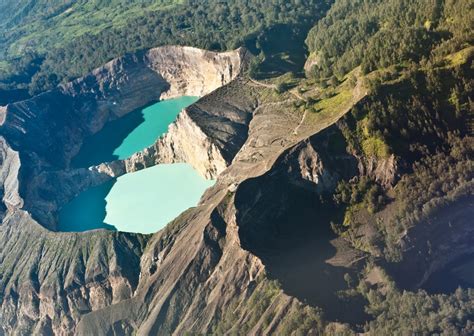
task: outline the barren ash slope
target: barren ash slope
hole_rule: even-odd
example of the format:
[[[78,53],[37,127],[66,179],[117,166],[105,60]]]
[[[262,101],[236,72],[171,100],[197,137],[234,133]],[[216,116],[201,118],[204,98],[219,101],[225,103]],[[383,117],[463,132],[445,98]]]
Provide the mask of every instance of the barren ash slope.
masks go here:
[[[310,54],[305,65],[305,77],[291,74],[264,77],[269,62],[254,57],[245,48],[219,53],[188,47],[165,46],[117,58],[87,75],[52,90],[2,108],[1,145],[2,224],[0,228],[0,330],[2,334],[110,335],[231,334],[244,335],[395,334],[469,334],[473,333],[474,299],[472,291],[473,216],[472,65],[472,32],[459,23],[465,21],[463,3],[444,2],[441,8],[424,2],[404,3],[411,17],[398,1],[372,1],[378,10],[366,17],[365,2],[336,1],[325,17],[309,33],[306,40]],[[216,184],[205,192],[198,206],[184,212],[164,229],[152,235],[102,231],[56,233],[58,210],[82,190],[127,173],[160,163],[188,162],[204,177],[217,179]],[[109,122],[154,100],[194,94],[203,97],[180,113],[167,134],[150,147],[123,161],[105,162],[96,167],[73,169],[70,162],[86,137],[99,131]],[[433,285],[439,272],[451,275],[458,290]],[[371,29],[350,32],[351,23]]]

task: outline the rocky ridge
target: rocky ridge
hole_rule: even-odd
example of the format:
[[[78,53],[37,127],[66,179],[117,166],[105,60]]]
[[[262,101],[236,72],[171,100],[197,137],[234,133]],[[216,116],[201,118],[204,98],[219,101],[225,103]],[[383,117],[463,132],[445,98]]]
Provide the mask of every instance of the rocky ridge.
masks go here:
[[[42,228],[35,219],[45,227],[55,228],[57,209],[81,191],[125,172],[123,163],[115,162],[89,168],[71,169],[68,164],[85,137],[101,129],[105,123],[151,101],[182,95],[204,95],[227,83],[237,76],[246,57],[244,50],[219,54],[186,47],[163,47],[133,55],[128,55],[112,61],[88,75],[30,100],[9,105],[2,110],[4,118],[0,131],[2,135],[2,172],[3,222],[1,228],[2,241],[8,242],[0,251],[2,263],[1,272],[2,303],[1,324],[3,333],[29,333],[35,331],[47,334],[71,334],[83,314],[131,297],[140,271],[136,268],[148,237],[142,235],[107,232],[70,233],[66,234],[50,232]],[[65,250],[78,252],[64,254]]]
[[[54,229],[56,220],[54,212],[83,190],[125,173],[122,163],[114,163],[100,167],[88,169],[71,169],[70,164],[71,158],[78,152],[84,138],[98,131],[108,122],[153,101],[184,95],[204,95],[229,82],[239,74],[246,52],[241,50],[219,54],[188,47],[157,47],[147,52],[126,56],[113,60],[86,76],[28,100],[8,105],[5,109],[4,119],[0,133],[12,149],[20,149],[21,168],[20,191],[24,202],[23,207],[45,226]]]
[[[20,160],[25,154],[32,166],[20,180],[33,176],[30,194],[19,192],[31,201],[23,210],[18,208],[7,211],[0,230],[1,240],[10,242],[0,250],[1,269],[2,332],[24,334],[35,332],[84,335],[133,334],[181,335],[186,332],[216,334],[239,332],[253,335],[282,334],[286,325],[302,314],[312,316],[314,325],[308,334],[321,333],[316,307],[323,307],[329,320],[336,318],[352,323],[364,321],[364,312],[349,311],[353,306],[332,296],[336,291],[347,289],[343,275],[353,273],[368,254],[351,246],[328,230],[330,218],[319,205],[324,194],[333,190],[338,180],[361,174],[372,174],[388,187],[396,174],[395,159],[379,160],[341,149],[336,153],[328,148],[345,128],[345,114],[367,95],[360,76],[354,88],[343,82],[335,93],[337,104],[313,113],[296,108],[306,98],[291,91],[277,94],[274,89],[248,78],[229,65],[223,82],[218,76],[211,79],[213,91],[182,112],[167,134],[152,146],[126,160],[75,170],[67,169],[68,161],[77,148],[65,140],[66,154],[57,162],[25,140],[25,150],[19,143],[25,114],[9,119],[4,135],[7,142],[17,144]],[[191,164],[204,176],[217,179],[215,186],[206,191],[197,207],[187,210],[164,229],[150,236],[102,231],[74,234],[54,233],[42,228],[26,211],[29,205],[39,219],[41,213],[35,204],[51,213],[80,190],[116,176],[157,164],[183,161]],[[178,80],[161,97],[172,97],[175,92],[195,93],[203,79],[197,74],[195,81]],[[159,63],[172,67],[174,62],[155,55],[156,62],[146,62],[148,69],[160,69]],[[331,288],[319,287],[304,280],[309,269],[318,282],[331,284]],[[104,120],[87,123],[89,129],[75,134],[91,134]],[[68,88],[82,94],[91,94],[83,85],[68,84]],[[117,90],[129,108],[132,93]],[[163,66],[162,77],[171,78],[176,72]],[[150,76],[152,83],[163,84],[146,70],[144,76]],[[54,224],[54,217],[46,216],[40,222]],[[15,158],[15,152],[7,149],[5,157]],[[98,69],[95,76],[111,78]],[[100,106],[114,105],[112,101],[105,99]],[[195,52],[205,58],[215,53]],[[14,170],[6,168],[7,176],[14,176]],[[348,315],[356,316],[356,320],[344,320]],[[243,62],[245,51],[237,51]],[[121,68],[115,60],[108,65]],[[16,109],[21,107],[37,105],[27,102]],[[280,286],[273,285],[272,279],[280,281]],[[14,196],[15,184],[9,184]],[[199,70],[208,71],[206,65]]]
[[[155,62],[149,68],[137,70],[137,55],[111,62],[82,79],[64,86],[56,91],[7,108],[6,121],[0,131],[13,148],[21,148],[20,158],[27,157],[31,166],[24,167],[20,181],[32,177],[25,193],[19,190],[25,201],[24,210],[14,209],[8,213],[2,227],[2,238],[12,242],[0,251],[4,261],[10,254],[14,259],[2,265],[2,318],[6,321],[4,331],[21,333],[39,329],[59,334],[77,333],[81,334],[136,331],[140,334],[179,332],[186,330],[208,330],[216,325],[216,318],[224,313],[224,307],[247,297],[252,293],[257,280],[265,274],[265,266],[259,258],[241,247],[238,217],[229,190],[237,195],[241,181],[263,174],[271,168],[283,153],[339,119],[360,97],[356,90],[353,99],[335,115],[321,113],[321,123],[304,122],[306,117],[293,111],[294,96],[288,93],[282,97],[242,76],[214,91],[184,111],[165,137],[150,148],[124,162],[109,163],[87,169],[68,169],[68,162],[77,149],[72,137],[79,139],[98,130],[106,121],[124,113],[115,109],[113,102],[124,102],[128,109],[132,108],[131,95],[124,88],[134,86],[121,77],[111,76],[111,72],[126,73],[129,61],[142,80],[148,76],[151,83],[163,88],[163,82],[148,70],[158,68]],[[117,175],[134,170],[159,162],[189,161],[206,177],[219,177],[216,186],[205,193],[200,206],[185,213],[166,229],[149,238],[140,235],[105,232],[78,234],[53,233],[40,228],[27,211],[31,209],[36,218],[42,218],[40,209],[49,214],[79,191]],[[101,249],[83,254],[97,256],[88,261],[77,255],[54,256],[61,248],[57,246],[48,250],[52,255],[40,253],[37,246],[48,245],[56,236],[69,237],[60,241],[79,251],[87,251],[91,248],[84,236],[97,237],[99,246],[108,241],[114,246],[124,246],[117,241],[125,239],[142,241],[130,252],[134,261],[141,257],[140,271],[124,274],[126,267],[109,271],[107,258],[121,259],[125,251],[111,250],[108,258]],[[46,141],[35,148],[32,138],[39,135],[39,119],[58,115],[51,101],[55,95],[66,95],[65,101],[78,101],[80,108],[76,110],[74,102],[69,104],[71,117],[80,111],[81,125],[60,142],[64,147],[45,150],[72,125],[68,117],[44,129],[50,130],[41,135]],[[100,270],[99,279],[87,277],[78,279],[76,287],[80,288],[81,296],[71,293],[61,274],[84,274],[90,268]],[[42,267],[53,258],[61,262],[51,273],[57,295],[45,290]],[[299,301],[279,291],[274,309],[298,309]],[[38,245],[18,245],[24,238],[23,232],[38,232]],[[72,301],[56,310],[42,309],[46,302],[61,302],[68,294]],[[224,81],[238,75],[236,66],[227,66],[229,77],[221,77]],[[25,263],[24,271],[17,273],[11,272],[18,263]],[[85,106],[97,107],[98,115],[91,117]],[[30,285],[28,291],[19,290],[18,279]],[[54,217],[45,216],[41,224],[54,224]],[[84,103],[92,94],[98,100],[94,104]],[[20,312],[32,307],[41,307],[26,315]],[[199,136],[197,141],[190,142],[189,133]],[[116,296],[116,283],[125,294]],[[95,293],[113,293],[92,295],[85,288],[93,288]],[[88,309],[75,309],[82,301]],[[51,151],[59,154],[60,160],[54,160]],[[172,97],[177,91],[170,90],[165,97]],[[133,279],[135,274],[141,274],[138,283]],[[207,302],[205,311],[201,311],[203,302]],[[233,54],[245,56],[244,50]],[[176,87],[183,85],[183,81],[176,81]],[[180,91],[193,95],[197,91]],[[72,320],[64,321],[65,316],[72,316]],[[14,316],[27,316],[18,321]],[[11,252],[20,246],[18,254]],[[265,281],[256,285],[264,288]],[[256,330],[268,327],[261,324]],[[61,126],[61,133],[53,132]],[[220,81],[209,81],[213,86]],[[169,76],[170,72],[164,72],[163,77]],[[214,54],[200,53],[206,57]]]

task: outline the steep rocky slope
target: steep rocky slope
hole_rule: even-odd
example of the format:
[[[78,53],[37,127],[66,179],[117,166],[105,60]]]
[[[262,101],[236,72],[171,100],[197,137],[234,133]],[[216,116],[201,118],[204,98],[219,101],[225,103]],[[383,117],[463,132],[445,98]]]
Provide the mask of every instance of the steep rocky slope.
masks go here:
[[[243,78],[238,78],[232,82],[212,92],[182,111],[175,122],[170,127],[167,133],[152,146],[126,160],[125,165],[127,172],[134,171],[160,163],[186,162],[191,164],[200,174],[208,178],[216,178],[230,163],[247,139],[249,126],[253,113],[259,105],[258,92],[254,92],[247,84],[248,81]]]
[[[272,90],[260,89],[265,101],[260,104],[250,123],[249,137],[229,167],[220,174],[216,186],[206,192],[199,207],[191,210],[179,218],[163,232],[156,234],[150,242],[142,258],[142,269],[140,283],[134,297],[125,303],[111,306],[85,316],[78,326],[78,332],[84,335],[98,330],[105,335],[113,325],[118,330],[121,325],[137,329],[139,334],[179,334],[190,331],[205,333],[220,327],[228,306],[240,306],[239,316],[234,318],[235,327],[252,329],[254,333],[262,333],[265,329],[276,331],[282,327],[285,312],[297,312],[302,308],[299,300],[288,296],[278,289],[268,299],[267,306],[263,307],[265,314],[255,318],[255,307],[245,303],[254,292],[268,286],[265,274],[266,265],[242,240],[248,239],[243,231],[247,222],[241,217],[249,211],[261,212],[263,218],[267,213],[266,204],[260,204],[246,197],[243,203],[237,200],[244,191],[240,191],[248,179],[270,170],[270,175],[287,166],[287,162],[294,162],[295,153],[305,154],[307,147],[299,143],[342,116],[351,107],[350,103],[324,123],[324,113],[319,116],[321,123],[305,123],[298,135],[292,131],[300,124],[302,116],[295,113],[293,106],[294,96],[288,93],[285,97],[273,96]],[[272,197],[278,197],[258,178],[261,191],[251,193],[258,199],[267,193]],[[295,176],[298,181],[306,181],[314,187],[315,183],[304,179],[307,167],[296,165],[303,172]],[[268,121],[264,125],[256,123],[256,117]],[[362,97],[356,95],[360,90],[355,90],[353,99],[356,101]],[[257,127],[266,128],[267,132],[255,132]],[[262,231],[269,233],[270,229],[262,226]],[[358,256],[349,254],[346,261]],[[281,213],[286,213],[287,207],[281,207]],[[258,217],[251,221],[257,226]],[[309,156],[305,162],[313,160]],[[275,163],[280,156],[282,161]],[[319,177],[319,171],[313,173]],[[290,193],[286,197],[295,196]]]
[[[7,211],[2,227],[2,241],[10,241],[2,250],[2,323],[5,332],[27,333],[36,330],[60,334],[76,332],[85,334],[114,332],[167,333],[192,330],[205,332],[218,327],[226,306],[247,300],[256,287],[265,292],[269,285],[262,260],[241,246],[240,211],[233,199],[240,193],[239,184],[249,178],[264,174],[274,166],[278,158],[291,148],[301,153],[302,176],[308,175],[308,169],[313,169],[311,184],[317,182],[320,171],[304,165],[315,153],[299,143],[333,123],[364,95],[360,83],[338,108],[337,113],[326,111],[311,117],[294,109],[294,103],[302,98],[290,93],[278,95],[272,89],[239,75],[245,50],[221,55],[188,48],[163,48],[113,61],[90,75],[28,101],[7,106],[1,131],[8,144],[19,151],[12,169],[6,168],[4,194],[11,200],[21,197],[26,204],[17,203]],[[162,162],[188,161],[207,177],[219,177],[216,186],[207,191],[198,207],[185,213],[167,228],[149,239],[140,235],[105,232],[67,234],[47,232],[30,217],[36,218],[40,224],[54,228],[57,208],[85,188],[126,172]],[[181,113],[167,135],[150,148],[123,162],[108,163],[88,169],[69,169],[69,163],[84,137],[100,129],[105,123],[150,100],[182,94],[204,94],[236,77],[235,81],[216,90]],[[288,310],[298,312],[299,301],[275,289],[269,316]],[[257,331],[269,328],[268,323],[249,321],[248,312],[242,311],[242,320]],[[20,190],[9,181],[20,171]],[[6,158],[16,154],[7,146]],[[31,235],[35,237],[34,244],[27,244]],[[174,61],[175,55],[187,65]],[[137,268],[137,258],[141,258],[139,272]],[[140,101],[133,98],[139,90]],[[273,329],[280,327],[275,319]],[[57,120],[48,125],[45,120]],[[15,273],[20,264],[25,266]],[[204,73],[211,78],[200,77]]]
[[[55,228],[53,213],[59,207],[86,188],[110,178],[106,172],[117,175],[122,168],[113,166],[115,172],[82,169],[74,170],[69,169],[71,159],[79,150],[84,138],[100,130],[104,124],[151,102],[184,94],[199,96],[204,95],[229,82],[239,73],[245,56],[244,49],[220,54],[187,47],[174,47],[170,46],[153,49],[147,52],[129,55],[114,60],[84,77],[28,100],[8,105],[4,110],[0,132],[12,149],[21,149],[20,187],[25,208],[44,225],[50,228]]]
[[[57,124],[47,124],[45,120],[60,113],[44,107],[48,101],[43,95],[7,108],[3,125],[2,176],[4,207],[0,241],[9,242],[0,248],[1,309],[0,332],[21,334],[42,333],[91,335],[132,334],[182,335],[187,332],[209,334],[313,334],[350,332],[346,323],[357,329],[370,318],[363,309],[368,297],[354,290],[352,282],[370,262],[392,270],[380,257],[382,253],[375,243],[372,249],[356,243],[377,235],[371,222],[361,227],[365,231],[355,237],[335,234],[331,222],[341,222],[343,214],[330,202],[339,182],[367,176],[389,190],[398,177],[397,158],[393,155],[377,156],[349,143],[348,130],[355,125],[351,114],[367,102],[366,80],[357,69],[353,73],[355,81],[346,80],[324,93],[320,87],[277,92],[275,85],[248,79],[246,71],[247,56],[244,50],[221,55],[191,49],[170,47],[113,61],[89,76],[60,88],[56,93],[67,96],[71,107]],[[215,186],[206,191],[198,206],[183,213],[164,229],[150,236],[101,231],[76,234],[51,232],[40,226],[54,228],[56,210],[81,190],[116,176],[157,164],[188,161],[204,176],[218,179]],[[102,164],[92,168],[72,169],[69,164],[84,137],[97,131],[107,122],[142,104],[161,97],[172,97],[183,93],[205,95],[198,102],[183,110],[167,134],[150,147],[126,160]],[[408,271],[421,264],[425,269],[406,287],[419,288],[427,276],[441,266],[435,257],[461,242],[471,252],[465,238],[455,229],[429,260],[430,249],[420,254],[409,247],[418,240],[428,247],[427,242],[440,239],[440,234],[422,225],[405,235],[403,247],[409,261],[398,265],[394,273]],[[471,208],[460,205],[457,219],[468,235],[471,231],[464,221]],[[386,288],[383,278],[368,277],[374,287]],[[142,89],[146,98],[134,101],[132,96]],[[142,77],[135,89],[131,77],[134,73]],[[434,226],[445,228],[446,220],[441,216]],[[203,81],[211,83],[204,90],[201,86]],[[63,130],[72,130],[62,139]],[[78,117],[78,126],[73,125],[74,117]]]
[[[39,335],[68,334],[72,333],[78,320],[85,314],[131,297],[137,286],[140,269],[140,258],[146,244],[147,238],[139,235],[101,231],[83,233],[83,234],[49,232],[31,219],[30,215],[22,210],[16,210],[9,213],[2,223],[1,232],[2,245],[1,254],[1,298],[2,302],[0,334],[8,335],[13,333],[22,335],[33,334]]]
[[[77,151],[85,137],[101,129],[105,123],[152,101],[184,94],[191,95],[204,95],[229,82],[238,75],[246,56],[243,50],[219,54],[186,47],[164,47],[114,60],[85,77],[26,101],[9,105],[2,110],[1,142],[2,172],[2,243],[1,253],[2,323],[3,332],[29,333],[34,331],[48,333],[71,333],[83,314],[130,297],[136,287],[140,271],[137,267],[147,239],[141,235],[106,232],[92,232],[81,234],[66,234],[49,232],[40,226],[55,228],[58,208],[84,189],[124,173],[124,163],[118,162],[105,164],[98,167],[74,169],[69,166],[70,160]]]

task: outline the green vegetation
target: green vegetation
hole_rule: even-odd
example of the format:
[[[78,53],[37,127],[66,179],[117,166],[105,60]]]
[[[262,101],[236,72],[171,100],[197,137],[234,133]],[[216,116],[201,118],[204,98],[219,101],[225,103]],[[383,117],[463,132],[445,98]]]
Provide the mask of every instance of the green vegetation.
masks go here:
[[[362,143],[362,147],[363,151],[366,156],[373,156],[379,159],[383,159],[388,157],[389,155],[389,150],[387,145],[380,139],[376,137],[370,137],[368,138],[363,140]]]
[[[428,153],[432,153],[444,146],[448,145],[451,141],[447,134],[460,131],[460,137],[470,132],[467,127],[470,116],[470,97],[472,93],[472,87],[471,70],[468,62],[456,67],[450,68],[432,68],[425,70],[415,67],[403,70],[397,80],[381,81],[377,90],[370,95],[363,104],[356,106],[348,117],[349,128],[345,130],[345,135],[350,145],[356,150],[360,148],[367,154],[371,153],[380,158],[385,158],[390,152],[412,163]]]
[[[393,154],[399,168],[400,180],[395,180],[394,190],[383,188],[375,175],[362,176],[352,180],[340,182],[335,194],[335,201],[345,208],[345,214],[343,223],[333,223],[333,228],[336,233],[356,238],[360,224],[368,221],[375,223],[382,238],[377,244],[383,246],[386,258],[393,261],[400,258],[398,242],[401,234],[411,227],[433,214],[433,212],[458,200],[462,197],[472,193],[474,173],[473,158],[473,142],[469,126],[472,90],[472,79],[469,62],[453,66],[421,69],[417,67],[403,70],[395,76],[387,76],[381,77],[377,90],[373,91],[363,102],[355,106],[350,113],[345,116],[341,129],[351,152],[356,153],[367,160],[374,160],[379,163],[388,158],[389,154]],[[352,241],[355,246],[365,246],[362,240],[367,238],[360,236]],[[379,214],[387,204],[391,204],[388,209]]]
[[[441,335],[469,335],[474,333],[474,324],[472,320],[474,316],[474,293],[472,289],[465,290],[459,289],[452,295],[429,295],[423,291],[414,292],[400,291],[391,287],[385,295],[379,291],[371,290],[365,295],[369,302],[367,309],[376,318],[365,326],[370,335],[385,335],[404,334],[430,335],[434,334]]]
[[[366,311],[375,318],[366,324],[363,329],[370,335],[454,335],[471,335],[474,331],[474,325],[472,321],[474,314],[474,292],[471,288],[466,290],[459,288],[451,295],[430,295],[421,290],[415,292],[401,291],[397,288],[395,282],[379,267],[369,263],[364,271],[365,277],[369,273],[376,271],[380,277],[378,284],[374,285],[368,282],[366,277],[360,280],[356,290],[367,299]]]
[[[22,1],[16,2],[16,6],[26,5],[22,10],[16,9],[16,17],[6,19],[1,27],[6,31],[4,44],[9,47],[3,51],[6,57],[15,57],[20,56],[26,51],[43,53],[52,48],[60,47],[64,42],[86,34],[96,34],[107,29],[123,26],[130,18],[139,17],[145,12],[156,11],[171,8],[183,2],[179,0],[160,0],[156,1],[150,0],[128,1],[119,0],[105,1],[83,1],[36,1],[32,5],[26,4]],[[6,13],[16,7],[9,3],[8,8],[4,5],[2,13]]]
[[[269,1],[254,2],[244,1],[228,1],[216,3],[202,0],[168,1],[116,1],[111,2],[97,1],[81,1],[73,5],[57,1],[43,7],[43,11],[27,10],[19,20],[20,26],[3,26],[4,38],[0,40],[0,46],[9,51],[2,57],[10,62],[11,70],[0,75],[0,81],[4,89],[28,88],[31,94],[49,89],[61,82],[83,75],[113,58],[127,53],[163,45],[189,45],[214,50],[224,50],[245,46],[255,54],[261,54],[261,63],[256,71],[259,77],[274,76],[288,71],[297,72],[301,70],[305,59],[304,38],[311,26],[328,8],[326,1],[317,0]],[[24,56],[35,60],[36,65],[23,61]],[[19,54],[24,55],[15,60]]]
[[[336,203],[348,205],[348,206],[353,208],[346,211],[346,213],[343,224],[344,226],[348,226],[352,223],[352,218],[351,214],[354,210],[363,208],[367,209],[370,213],[374,213],[380,210],[386,202],[386,199],[383,191],[379,184],[378,184],[367,177],[360,177],[362,178],[352,180],[348,182],[343,180],[337,186],[334,196]]]
[[[472,7],[468,1],[402,0],[340,0],[335,2],[326,16],[309,33],[307,40],[310,52],[319,60],[317,65],[313,67],[311,74],[316,78],[327,78],[334,74],[340,78],[358,65],[362,65],[362,71],[367,72],[401,63],[417,62],[430,57],[439,60],[446,55],[450,54],[464,47],[473,41],[472,18]]]
[[[324,111],[328,113],[331,113],[339,109],[343,106],[351,103],[352,99],[352,91],[342,88],[336,92],[329,90],[325,93],[329,96],[324,97],[314,105],[314,111],[317,112]]]
[[[212,335],[222,335],[228,333],[231,335],[246,335],[260,322],[259,330],[264,331],[270,324],[274,317],[274,308],[271,308],[272,305],[278,305],[281,298],[282,293],[279,283],[273,280],[268,280],[262,275],[257,278],[255,286],[253,290],[243,302],[233,301],[223,315],[218,318],[216,323],[212,329]],[[296,303],[291,306],[285,316],[282,316],[274,332],[279,335],[307,335],[310,330],[321,333],[324,328],[325,324],[322,312],[318,309]],[[242,319],[244,322],[243,326],[241,323]]]
[[[446,55],[445,59],[449,62],[448,65],[453,66],[458,66],[463,64],[466,63],[469,59],[473,57],[474,51],[474,47],[471,46],[466,48],[452,54]]]
[[[331,157],[352,157],[359,169],[355,176],[341,176],[333,193],[321,196],[325,207],[342,216],[334,216],[333,231],[365,254],[384,263],[402,261],[400,237],[442,208],[474,193],[473,57],[472,5],[466,0],[336,0],[323,19],[319,20],[332,1],[302,0],[222,1],[217,3],[201,0],[166,1],[113,1],[109,4],[98,0],[81,7],[70,1],[50,1],[50,8],[42,2],[10,11],[21,16],[4,15],[0,45],[8,46],[0,62],[0,83],[6,89],[28,88],[31,93],[41,92],[59,83],[84,74],[114,57],[159,45],[174,44],[191,45],[217,51],[246,46],[256,56],[249,69],[250,77],[260,81],[265,102],[280,102],[288,97],[292,101],[278,110],[302,121],[295,131],[301,134],[309,123],[323,128],[341,118],[338,123],[339,137],[323,146]],[[357,289],[369,301],[365,310],[375,318],[364,326],[370,335],[409,334],[473,334],[474,298],[472,290],[459,290],[450,295],[429,295],[423,291],[409,292],[399,290],[385,274],[382,288],[361,281]],[[259,322],[264,330],[273,320],[275,311],[268,308],[278,304],[282,294],[279,284],[261,276],[246,294],[238,293],[223,312],[217,312],[213,334],[248,334]],[[291,307],[279,323],[275,333],[280,335],[304,335],[312,331],[323,333],[325,327],[324,316],[319,309],[302,305]],[[305,37],[313,66],[305,80],[300,77],[307,54],[303,41]],[[170,244],[175,231],[181,230],[177,223],[162,233],[160,245]],[[351,286],[358,280],[347,277],[347,281]]]
[[[472,100],[474,83],[472,69],[473,53],[471,21],[472,10],[467,1],[358,1],[338,0],[325,17],[313,28],[307,38],[313,67],[308,73],[310,79],[326,93],[317,104],[330,106],[332,97],[328,88],[348,78],[354,68],[361,66],[368,95],[345,115],[338,125],[347,145],[347,151],[359,158],[363,169],[355,177],[339,181],[332,199],[343,214],[342,219],[331,223],[333,231],[353,246],[371,256],[395,263],[404,261],[400,241],[414,226],[422,225],[444,208],[472,195],[474,188],[474,156]],[[408,292],[399,290],[393,281],[378,287],[362,281],[358,288],[368,301],[366,311],[375,318],[364,326],[369,335],[402,334],[428,334],[465,335],[473,333],[474,299],[472,291],[459,289],[454,293],[445,295],[430,295],[423,291]],[[384,174],[391,175],[390,168],[397,172],[389,184],[383,179]]]

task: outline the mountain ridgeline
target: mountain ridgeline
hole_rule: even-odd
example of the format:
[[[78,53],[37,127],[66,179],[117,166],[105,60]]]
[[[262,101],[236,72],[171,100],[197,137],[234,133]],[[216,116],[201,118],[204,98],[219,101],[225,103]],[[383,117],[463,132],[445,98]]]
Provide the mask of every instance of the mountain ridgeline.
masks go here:
[[[2,221],[0,228],[0,334],[96,335],[355,335],[362,332],[368,335],[474,335],[473,217],[474,213],[473,5],[468,1],[441,0],[229,1],[80,1],[16,2],[14,6],[3,0],[0,9],[5,8],[0,44],[4,46],[1,83],[4,97],[0,130]],[[187,210],[158,232],[150,235],[104,231],[57,233],[58,211],[81,191],[123,175],[161,163],[189,162],[203,177],[216,180],[195,207]],[[151,146],[127,158],[83,168],[71,163],[87,138],[134,110],[155,101],[185,95],[202,97],[180,113],[167,132]],[[165,44],[180,44],[194,47],[167,46],[145,49]],[[117,20],[105,20],[113,12]]]
[[[33,1],[24,1],[14,6],[25,3],[19,19],[22,25],[13,27],[0,27],[5,32],[0,42],[5,54],[0,56],[3,60],[0,75],[0,79],[5,89],[28,89],[31,95],[51,88],[60,83],[82,76],[111,59],[127,53],[163,45],[189,45],[209,50],[223,51],[245,46],[258,53],[261,49],[261,42],[270,34],[267,30],[279,24],[285,25],[289,35],[290,46],[295,34],[297,42],[304,39],[304,35],[316,20],[323,15],[328,8],[328,2],[319,0],[269,1],[258,2],[246,1],[224,1],[216,3],[202,0],[170,1],[123,1],[119,0],[110,2],[105,1],[51,2],[41,7]]]

